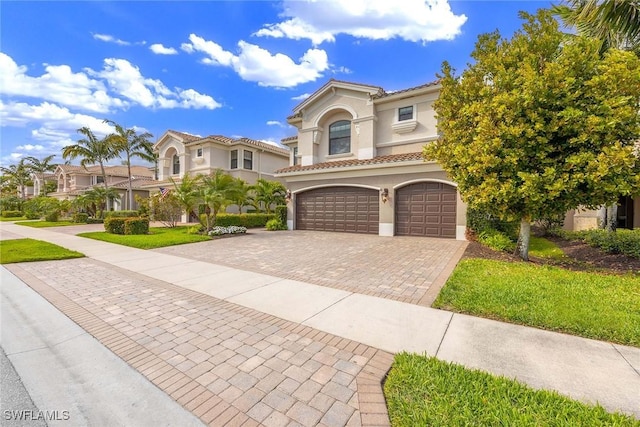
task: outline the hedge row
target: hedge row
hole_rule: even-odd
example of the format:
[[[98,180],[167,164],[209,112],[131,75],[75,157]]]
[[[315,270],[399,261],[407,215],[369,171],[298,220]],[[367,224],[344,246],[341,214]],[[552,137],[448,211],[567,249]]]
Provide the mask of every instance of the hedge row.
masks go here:
[[[11,218],[22,217],[23,215],[21,211],[17,210],[4,210],[6,211],[2,211],[1,216],[4,218]]]
[[[572,240],[580,240],[593,247],[599,248],[607,252],[617,254],[622,254],[636,258],[640,258],[640,229],[629,230],[625,229],[619,229],[614,232],[610,232],[602,229],[595,229],[591,230],[586,230],[575,232],[561,230],[557,233],[563,237]]]
[[[217,215],[215,225],[224,227],[235,226],[239,226],[249,228],[265,227],[267,222],[277,216],[274,214],[256,213],[252,213],[230,214],[222,213]]]
[[[104,220],[104,226],[106,231],[110,233],[123,235],[146,234],[149,232],[149,218],[133,217],[128,217],[124,218],[115,216],[111,216]]]

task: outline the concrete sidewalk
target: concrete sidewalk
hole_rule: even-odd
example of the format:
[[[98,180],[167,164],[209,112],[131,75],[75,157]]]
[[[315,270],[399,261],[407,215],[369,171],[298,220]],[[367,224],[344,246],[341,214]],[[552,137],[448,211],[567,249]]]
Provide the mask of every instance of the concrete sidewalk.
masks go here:
[[[391,353],[402,351],[424,353],[472,367],[518,379],[536,388],[551,389],[588,403],[599,403],[609,410],[616,410],[640,417],[640,349],[617,345],[452,313],[381,298],[373,297],[179,257],[129,248],[51,231],[1,223],[2,235],[28,237],[48,241],[83,253],[93,259],[131,273],[158,280],[286,320]]]

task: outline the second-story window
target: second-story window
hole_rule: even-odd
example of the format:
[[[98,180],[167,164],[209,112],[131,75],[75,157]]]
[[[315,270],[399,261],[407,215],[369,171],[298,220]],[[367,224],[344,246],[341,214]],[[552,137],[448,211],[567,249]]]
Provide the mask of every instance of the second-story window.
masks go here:
[[[180,171],[180,159],[178,155],[176,153],[173,157],[172,162],[172,174],[177,175],[179,175]]]
[[[330,125],[329,130],[329,155],[337,154],[348,153],[351,151],[350,143],[351,135],[351,121],[343,120],[341,121],[337,121]]]
[[[253,168],[253,153],[252,151],[244,150],[244,159],[243,168],[248,170],[252,170]]]
[[[231,150],[230,155],[230,168],[233,169],[237,169],[238,167],[238,150]]]
[[[296,146],[297,147],[293,147],[293,164],[294,166],[298,164],[298,158],[297,160],[298,152],[298,147]]]
[[[196,153],[196,157],[202,157],[203,155],[203,148],[199,147],[198,149],[197,147]]]
[[[99,176],[95,176],[95,184],[103,184],[104,182],[104,177],[101,175],[97,175]]]
[[[409,106],[407,107],[402,107],[398,109],[398,121],[411,120],[413,119],[413,106]]]

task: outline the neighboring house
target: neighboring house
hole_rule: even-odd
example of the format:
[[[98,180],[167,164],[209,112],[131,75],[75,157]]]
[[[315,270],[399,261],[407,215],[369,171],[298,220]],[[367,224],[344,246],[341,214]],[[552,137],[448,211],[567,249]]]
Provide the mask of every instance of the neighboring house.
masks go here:
[[[269,180],[277,180],[273,171],[288,166],[290,155],[288,149],[271,144],[247,138],[231,138],[219,135],[213,135],[202,137],[172,130],[168,130],[158,140],[154,147],[154,151],[158,156],[158,181],[145,187],[152,192],[158,192],[162,188],[173,188],[172,180],[178,183],[185,174],[193,176],[200,174],[207,175],[217,169],[222,169],[231,175],[242,179],[251,185],[261,178]]]
[[[438,138],[437,123],[433,103],[439,95],[440,85],[436,82],[389,93],[381,87],[332,79],[297,106],[287,121],[298,129],[298,134],[281,141],[292,149],[289,166],[278,170],[276,176],[285,180],[290,193],[288,228],[378,234],[382,236],[405,235],[465,239],[466,223],[466,205],[461,199],[456,185],[435,161],[423,161],[422,150],[424,145]],[[640,197],[624,197],[619,199],[618,228],[640,227]],[[564,228],[575,229],[596,228],[602,211],[576,211],[568,212]]]
[[[298,128],[297,136],[286,138],[281,142],[291,148],[290,166],[277,171],[276,176],[284,179],[291,194],[288,215],[288,228],[367,233],[385,236],[404,235],[465,239],[466,219],[466,205],[461,199],[456,185],[436,162],[424,162],[422,155],[422,146],[438,138],[437,123],[432,105],[439,95],[440,85],[435,82],[395,92],[387,92],[380,87],[336,80],[332,79],[296,107],[293,115],[287,118],[288,123]]]
[[[44,181],[42,181],[43,176],[38,173],[31,173],[30,178],[33,183],[32,194],[37,196],[41,194],[43,188],[47,183],[56,182],[57,180],[55,173],[44,173]]]
[[[57,190],[47,195],[62,200],[71,200],[88,190],[96,186],[105,186],[100,166],[96,165],[85,167],[73,165],[59,165],[55,170],[54,175],[57,182]],[[138,208],[134,200],[134,206],[127,206],[128,200],[128,166],[105,166],[106,177],[108,186],[117,190],[120,195],[120,199],[114,201],[114,205],[108,208],[115,210],[134,210]],[[149,191],[143,187],[153,182],[154,174],[152,169],[142,166],[131,166],[132,184],[134,196],[148,197]]]

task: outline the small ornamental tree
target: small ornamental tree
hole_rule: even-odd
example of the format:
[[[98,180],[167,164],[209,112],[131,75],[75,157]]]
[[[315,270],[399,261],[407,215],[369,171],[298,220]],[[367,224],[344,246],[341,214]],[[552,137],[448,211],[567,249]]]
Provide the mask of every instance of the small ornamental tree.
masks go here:
[[[593,208],[614,203],[620,195],[637,194],[640,189],[640,161],[634,145],[640,138],[640,59],[632,53],[610,48],[603,57],[599,54],[600,42],[578,36],[566,41],[549,11],[541,10],[534,16],[521,12],[523,27],[509,40],[505,40],[496,32],[479,36],[472,56],[475,61],[458,78],[447,62],[443,63],[440,98],[434,103],[441,139],[424,147],[425,159],[438,161],[458,185],[462,198],[470,207],[483,210],[506,220],[519,220],[521,225],[517,252],[527,261],[531,222],[583,206]]]

